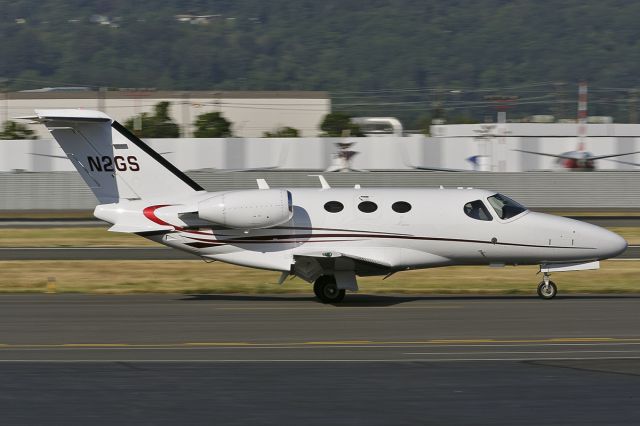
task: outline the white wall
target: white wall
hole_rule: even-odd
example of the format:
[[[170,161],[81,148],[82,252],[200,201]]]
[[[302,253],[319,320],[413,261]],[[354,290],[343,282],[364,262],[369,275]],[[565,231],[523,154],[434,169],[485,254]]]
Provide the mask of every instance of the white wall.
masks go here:
[[[481,142],[471,136],[460,136],[427,138],[419,134],[406,137],[346,138],[347,142],[354,142],[350,149],[357,152],[351,164],[353,169],[409,170],[415,166],[471,170],[475,167],[467,159],[475,155],[492,155],[493,171],[513,172],[551,169],[555,167],[553,158],[522,153],[513,150],[520,149],[558,154],[563,152],[575,150],[578,142],[576,136],[505,136],[503,144],[499,138]],[[304,138],[243,138],[209,139],[188,138],[178,139],[152,139],[147,141],[154,149],[161,153],[182,170],[212,169],[277,168],[292,170],[324,170],[332,166],[333,156],[337,150],[336,143],[346,139],[308,137]],[[65,156],[57,144],[50,140],[29,141],[0,141],[0,171],[23,169],[29,171],[64,171],[73,170],[69,161],[55,156]],[[590,136],[587,140],[587,149],[596,155],[640,151],[640,137],[618,136]],[[639,170],[640,168],[600,159],[596,166],[603,170]],[[620,158],[625,161],[640,163],[640,153]],[[640,133],[640,124],[631,129],[625,125],[624,134]],[[615,132],[618,125],[610,125]]]

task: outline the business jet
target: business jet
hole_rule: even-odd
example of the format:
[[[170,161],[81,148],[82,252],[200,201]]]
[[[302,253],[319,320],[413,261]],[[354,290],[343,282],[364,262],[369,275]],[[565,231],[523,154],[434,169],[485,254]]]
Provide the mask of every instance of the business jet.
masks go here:
[[[467,188],[454,189],[364,188],[331,188],[320,175],[320,188],[274,189],[263,178],[257,181],[258,189],[208,192],[116,121],[99,111],[61,109],[57,110],[36,110],[36,117],[25,117],[46,125],[100,203],[93,212],[96,217],[111,224],[110,231],[136,234],[203,259],[280,272],[280,284],[289,276],[296,276],[312,284],[317,298],[324,303],[338,303],[345,297],[345,291],[358,291],[357,276],[389,276],[400,271],[456,265],[539,265],[544,277],[537,288],[540,298],[551,299],[557,294],[557,286],[548,278],[551,272],[598,269],[600,260],[616,256],[626,250],[627,242],[615,233],[587,223],[531,211],[504,195],[491,191]]]

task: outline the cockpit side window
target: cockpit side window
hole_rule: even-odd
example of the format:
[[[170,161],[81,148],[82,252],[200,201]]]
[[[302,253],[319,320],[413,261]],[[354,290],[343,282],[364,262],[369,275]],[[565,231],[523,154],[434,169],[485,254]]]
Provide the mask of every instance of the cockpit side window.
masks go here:
[[[492,207],[498,216],[502,219],[509,219],[518,215],[526,211],[526,207],[525,207],[513,200],[501,194],[497,194],[488,198],[489,203]]]
[[[469,202],[464,205],[464,213],[468,216],[474,219],[485,221],[491,221],[492,217],[487,208],[481,200],[477,200],[475,201]]]

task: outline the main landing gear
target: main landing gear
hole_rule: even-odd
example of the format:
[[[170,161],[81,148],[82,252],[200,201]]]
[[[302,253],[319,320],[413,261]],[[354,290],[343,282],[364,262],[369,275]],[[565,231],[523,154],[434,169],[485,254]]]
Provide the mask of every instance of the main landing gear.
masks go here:
[[[328,304],[339,303],[344,299],[345,295],[345,289],[338,289],[335,278],[331,276],[325,275],[317,279],[314,284],[314,292],[317,298],[323,303]]]
[[[557,292],[557,288],[554,282],[549,279],[549,275],[547,272],[543,272],[543,281],[539,283],[537,290],[538,295],[543,299],[552,299],[556,296]]]

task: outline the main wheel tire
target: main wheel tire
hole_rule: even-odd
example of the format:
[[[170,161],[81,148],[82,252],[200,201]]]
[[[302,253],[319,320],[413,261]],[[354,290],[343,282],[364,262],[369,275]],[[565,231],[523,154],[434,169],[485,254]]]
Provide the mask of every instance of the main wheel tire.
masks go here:
[[[313,290],[315,295],[318,299],[321,299],[325,283],[326,282],[330,281],[331,277],[326,276],[322,276],[316,280],[313,286]]]
[[[346,293],[344,289],[338,289],[336,282],[334,277],[330,276],[323,276],[318,278],[314,284],[314,293],[322,303],[328,304],[337,303],[341,302],[344,298]]]
[[[557,292],[557,287],[553,281],[549,281],[548,286],[544,281],[539,283],[537,290],[538,296],[542,298],[547,300],[552,299],[556,296]]]

